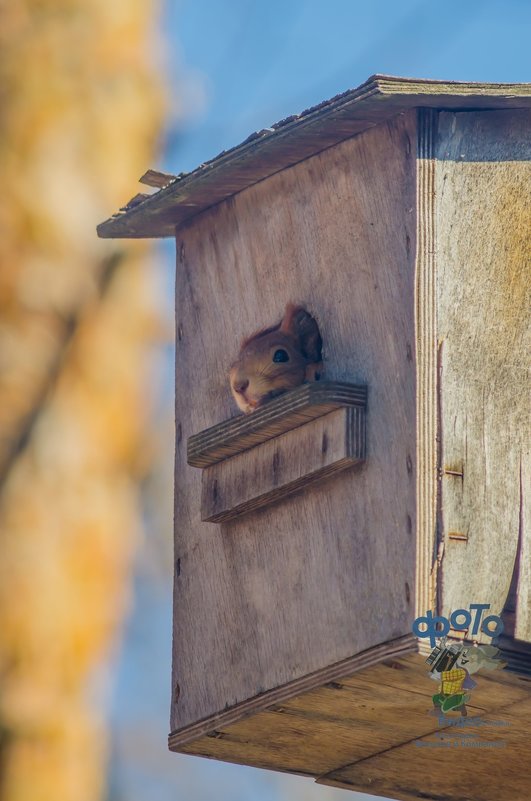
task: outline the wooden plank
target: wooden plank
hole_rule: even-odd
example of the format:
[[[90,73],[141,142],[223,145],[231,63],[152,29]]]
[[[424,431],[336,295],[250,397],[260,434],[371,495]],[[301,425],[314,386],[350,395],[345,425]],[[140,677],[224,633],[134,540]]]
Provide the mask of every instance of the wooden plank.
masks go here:
[[[163,188],[176,180],[178,176],[162,172],[151,169],[149,169],[140,177],[139,182],[152,187]]]
[[[531,785],[529,773],[529,717],[531,713],[531,697],[498,711],[495,718],[483,720],[483,725],[442,730],[435,736],[425,736],[353,764],[344,766],[319,778],[317,783],[331,786],[395,798],[401,801],[416,801],[420,798],[433,801],[466,801],[511,801],[528,798]]]
[[[102,237],[156,237],[173,236],[177,226],[209,207],[276,173],[378,124],[387,122],[398,114],[417,107],[446,108],[516,108],[531,104],[531,84],[466,83],[408,79],[390,76],[375,75],[358,87],[267,129],[264,135],[252,136],[239,146],[219,156],[155,195],[139,209],[109,220],[98,226],[98,235]]]
[[[220,724],[207,735],[181,745],[179,751],[237,763],[317,777],[318,783],[412,800],[421,797],[435,800],[456,801],[471,798],[487,801],[489,784],[496,786],[493,773],[487,770],[488,759],[496,750],[504,753],[496,774],[510,777],[506,787],[501,783],[492,797],[497,801],[507,801],[527,797],[520,792],[529,780],[526,759],[522,749],[531,710],[531,682],[502,671],[478,673],[471,703],[467,704],[469,717],[449,716],[443,723],[433,714],[431,696],[436,686],[428,677],[423,657],[413,654],[366,668],[273,705],[230,725]],[[477,796],[472,792],[470,780],[478,776],[476,758],[481,764],[482,776],[474,786],[479,788]],[[434,775],[426,779],[427,753],[433,755]],[[437,746],[451,741],[451,749]],[[458,766],[454,775],[452,760]]]
[[[518,640],[531,643],[531,507],[531,460],[529,452],[529,438],[528,438],[521,464],[520,491],[520,519],[518,579],[516,595],[516,615],[514,635]],[[527,667],[531,674],[531,654],[528,648]]]
[[[218,523],[230,520],[240,515],[279,501],[301,490],[353,466],[360,465],[365,457],[365,412],[363,408],[351,407],[339,409],[244,452],[206,468],[202,476],[201,520]]]
[[[367,388],[342,382],[330,382],[320,381],[303,385],[269,402],[248,415],[238,415],[209,428],[189,438],[187,453],[188,464],[198,467],[206,467],[241,452],[328,413],[342,406],[357,406],[365,409],[367,396]]]
[[[368,683],[376,683],[383,686],[388,686],[398,689],[410,690],[414,687],[416,692],[429,696],[433,695],[435,683],[428,679],[428,672],[424,655],[414,653],[373,666],[370,671],[365,670],[350,678],[345,679],[340,682],[349,685],[352,680],[357,687],[359,682]],[[505,706],[526,697],[531,690],[531,685],[525,677],[517,676],[504,669],[491,672],[482,671],[478,674],[480,679],[478,685],[474,690],[472,699],[475,706],[485,709],[495,709],[501,705]]]
[[[409,634],[381,644],[334,664],[329,664],[310,674],[304,675],[285,684],[267,690],[260,694],[250,698],[231,708],[225,709],[214,715],[172,732],[169,736],[169,749],[178,751],[186,744],[199,740],[205,736],[225,728],[240,720],[266,710],[272,706],[329,683],[340,681],[354,672],[377,665],[387,659],[397,660],[416,651],[417,644],[413,635]]]
[[[144,193],[138,193],[132,198],[128,202],[125,206],[121,207],[120,212],[127,212],[135,208],[146,201],[151,195]],[[125,217],[125,214],[119,215]]]
[[[314,776],[333,770],[336,766],[367,758],[422,733],[426,734],[438,731],[438,718],[428,716],[430,703],[414,692],[403,691],[399,694],[373,687],[373,694],[326,688],[306,696],[295,710],[291,702],[260,713],[222,730],[217,730],[202,740],[183,747],[182,752],[208,755],[218,759]]]
[[[408,634],[415,615],[416,440],[414,307],[416,114],[403,116],[276,175],[201,215],[182,231],[177,242],[175,555],[174,690],[171,730],[178,731],[232,709],[394,638]],[[346,470],[324,484],[216,527],[201,521],[201,473],[188,467],[186,439],[235,413],[228,380],[229,364],[241,340],[258,328],[275,323],[289,299],[302,304],[316,317],[324,342],[325,374],[329,380],[370,386],[370,412],[366,415],[370,456],[360,472]]]
[[[529,497],[521,477],[527,468],[530,421],[528,396],[531,341],[529,325],[531,286],[529,281],[531,153],[529,134],[531,111],[440,113],[436,173],[436,247],[438,266],[437,293],[438,334],[440,354],[439,394],[441,453],[441,523],[445,541],[442,588],[442,614],[448,616],[453,609],[467,608],[471,602],[490,604],[490,614],[500,615],[507,598],[517,554],[520,548],[520,571],[516,604],[516,637],[531,643],[529,533],[522,524],[524,509]]]
[[[436,275],[435,250],[435,148],[438,112],[432,109],[420,109],[418,113],[417,144],[417,227],[416,283],[415,288],[417,386],[416,401],[417,425],[417,529],[416,616],[424,615],[427,610],[436,609],[436,596],[438,564],[437,521],[438,458],[437,447],[437,349],[435,287]]]
[[[407,689],[363,681],[366,675],[372,676],[373,669],[357,673],[285,701],[227,727],[218,727],[207,737],[184,746],[181,750],[186,753],[200,753],[219,759],[316,776],[346,762],[363,759],[411,739],[438,730],[438,719],[428,714],[432,707],[430,694],[418,693],[419,668],[417,655],[416,681]],[[430,683],[420,667],[421,675],[429,689]]]

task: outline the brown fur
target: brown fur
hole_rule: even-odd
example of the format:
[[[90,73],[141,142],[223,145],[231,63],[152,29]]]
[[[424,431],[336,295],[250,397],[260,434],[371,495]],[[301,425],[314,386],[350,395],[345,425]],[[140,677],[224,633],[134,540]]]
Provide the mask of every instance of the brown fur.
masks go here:
[[[321,355],[322,342],[317,324],[304,307],[288,302],[282,320],[276,325],[256,331],[242,342],[238,358],[230,370],[230,380],[231,390],[239,408],[246,413],[254,410],[272,398],[307,381],[318,380],[322,368]],[[287,357],[286,361],[274,362],[272,357],[280,350]]]

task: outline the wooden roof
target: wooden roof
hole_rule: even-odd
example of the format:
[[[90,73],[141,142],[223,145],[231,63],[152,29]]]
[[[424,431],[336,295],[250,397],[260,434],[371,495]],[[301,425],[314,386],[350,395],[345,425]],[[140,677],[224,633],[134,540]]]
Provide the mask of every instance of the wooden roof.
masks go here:
[[[176,227],[205,209],[282,170],[411,108],[424,107],[452,110],[519,108],[531,106],[531,84],[468,83],[410,79],[376,74],[358,87],[253,134],[237,147],[224,152],[187,174],[171,175],[149,170],[139,181],[159,190],[153,194],[138,194],[115,215],[98,226],[98,235],[103,238],[156,238],[174,236]]]

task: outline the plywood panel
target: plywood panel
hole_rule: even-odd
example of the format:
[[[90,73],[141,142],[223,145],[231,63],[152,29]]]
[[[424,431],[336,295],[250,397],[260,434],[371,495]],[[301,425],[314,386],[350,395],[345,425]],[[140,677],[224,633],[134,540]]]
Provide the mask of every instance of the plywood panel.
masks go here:
[[[415,345],[413,300],[415,239],[415,115],[406,114],[276,175],[200,215],[177,235],[177,328],[175,557],[176,561],[172,729],[177,730],[336,663],[373,646],[408,633],[414,615],[415,513]],[[303,303],[317,320],[324,340],[325,378],[370,385],[370,410],[367,421],[367,462],[360,474],[346,472],[307,492],[218,527],[200,520],[201,473],[186,464],[186,438],[235,414],[226,373],[242,339],[258,327],[277,323],[287,300]]]
[[[367,388],[339,382],[319,381],[302,385],[256,409],[251,415],[238,415],[191,436],[188,440],[187,452],[188,464],[198,467],[206,467],[257,445],[344,406],[355,406],[366,409]]]
[[[475,674],[477,685],[467,706],[468,718],[450,714],[443,722],[432,714],[432,695],[437,686],[429,679],[424,659],[416,653],[359,671],[279,703],[231,725],[220,725],[198,740],[184,744],[179,750],[223,760],[317,777],[319,783],[412,800],[420,797],[437,800],[489,799],[489,787],[494,787],[493,799],[507,801],[528,796],[521,791],[530,783],[524,746],[531,701],[531,682],[503,671]],[[498,767],[493,774],[488,761],[499,751],[493,761]]]
[[[416,656],[407,671],[414,679],[407,688],[393,682],[402,672],[402,660],[395,662],[399,669],[378,665],[366,671],[328,683],[324,686],[277,704],[246,719],[228,726],[219,726],[207,737],[184,746],[184,753],[199,753],[230,761],[241,761],[255,766],[286,770],[316,776],[341,765],[360,760],[416,737],[437,730],[439,721],[428,714],[431,708],[430,684],[422,665],[423,660]],[[475,714],[483,711],[475,708]]]
[[[434,109],[419,109],[417,129],[417,183],[416,194],[417,234],[415,298],[417,386],[416,397],[417,419],[417,517],[416,616],[425,615],[426,611],[436,608],[439,561],[437,537],[437,490],[438,486],[437,417],[438,413],[436,392],[437,372],[435,222],[435,148],[438,112]]]
[[[351,674],[379,664],[386,659],[396,660],[409,654],[417,654],[417,642],[412,633],[369,649],[358,654],[309,674],[250,698],[234,707],[226,708],[213,717],[206,718],[192,725],[170,734],[169,739],[170,749],[181,750],[183,746],[199,740],[204,736],[219,730],[223,730],[240,720],[283,703],[304,693],[313,688],[336,683]]]
[[[530,111],[440,113],[436,173],[437,280],[438,332],[440,358],[439,389],[441,440],[442,524],[445,535],[442,586],[443,615],[472,603],[491,603],[491,613],[499,615],[507,598],[517,551],[521,548],[521,569],[516,606],[516,637],[531,642],[529,551],[529,532],[523,528],[524,508],[529,502],[529,486],[523,480],[529,457],[529,354],[531,347],[529,316],[531,293],[529,258],[531,251],[531,145],[529,139]]]
[[[319,783],[407,801],[416,801],[420,798],[433,801],[511,801],[530,798],[531,780],[529,772],[529,741],[528,722],[531,711],[531,698],[498,711],[494,722],[485,721],[483,726],[465,728],[450,728],[412,741],[351,765],[347,765],[320,778]]]
[[[361,465],[364,457],[364,446],[365,410],[355,407],[337,410],[223,461],[217,463],[203,470],[202,481],[201,514],[203,520],[216,523],[224,522],[271,504],[334,476],[345,469]]]

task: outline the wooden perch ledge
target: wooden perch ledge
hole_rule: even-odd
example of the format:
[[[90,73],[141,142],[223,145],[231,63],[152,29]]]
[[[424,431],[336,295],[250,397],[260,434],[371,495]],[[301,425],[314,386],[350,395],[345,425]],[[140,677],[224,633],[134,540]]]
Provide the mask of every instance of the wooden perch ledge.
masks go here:
[[[197,467],[205,467],[239,453],[341,407],[355,406],[365,410],[367,399],[367,387],[338,382],[317,382],[309,384],[305,384],[269,402],[249,415],[242,415],[222,422],[190,437],[188,441],[188,464]]]
[[[221,523],[280,500],[345,469],[363,463],[365,456],[365,423],[366,387],[334,382],[320,382],[303,385],[266,404],[253,413],[225,421],[190,438],[188,444],[188,461],[190,465],[203,467],[201,506],[202,521]]]

